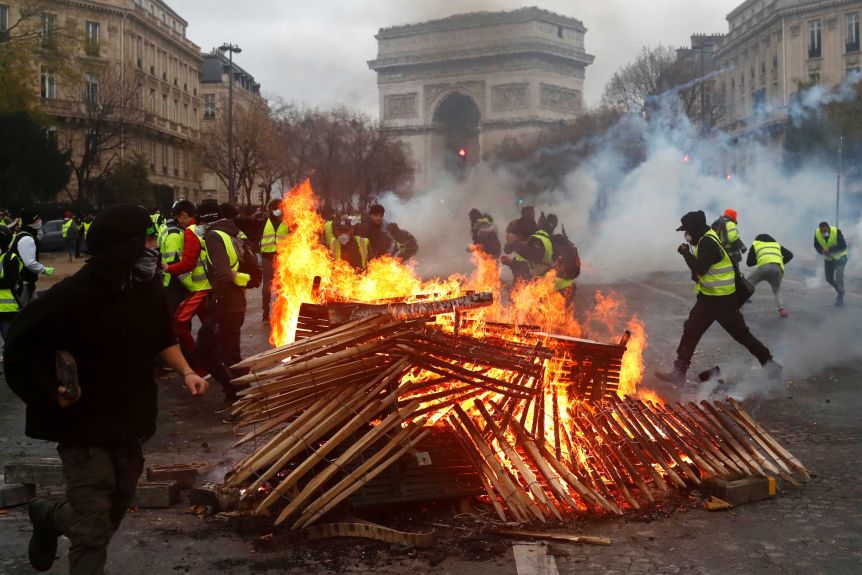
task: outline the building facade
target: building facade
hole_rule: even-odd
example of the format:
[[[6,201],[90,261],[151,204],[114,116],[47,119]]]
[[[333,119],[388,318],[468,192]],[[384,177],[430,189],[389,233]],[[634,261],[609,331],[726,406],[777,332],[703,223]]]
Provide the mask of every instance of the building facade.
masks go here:
[[[230,87],[229,83],[231,66],[230,59],[217,48],[201,55],[202,61],[200,74],[201,80],[201,95],[203,104],[201,129],[204,137],[225,137],[220,132],[220,118],[227,115]],[[262,102],[260,84],[255,81],[254,77],[235,63],[233,63],[233,100],[234,110]],[[228,187],[222,178],[214,172],[204,169],[201,176],[201,199],[213,199],[220,203],[228,201]]]
[[[409,146],[416,169],[416,185],[421,188],[431,186],[441,171],[457,172],[474,163],[506,138],[533,136],[545,128],[576,118],[581,111],[585,70],[594,57],[586,53],[584,43],[586,29],[580,21],[536,8],[525,8],[509,12],[485,12],[457,15],[439,20],[378,30],[378,57],[367,64],[377,73],[381,122],[383,126]]]
[[[97,164],[142,158],[149,169],[149,180],[157,189],[158,203],[164,204],[178,197],[197,199],[200,195],[200,173],[197,149],[200,138],[202,103],[200,92],[201,49],[186,37],[187,22],[161,0],[53,0],[40,3],[41,13],[24,24],[41,31],[43,48],[53,43],[53,34],[62,32],[70,41],[62,45],[68,51],[70,69],[56,70],[43,61],[34,72],[40,96],[39,109],[53,119],[59,143],[71,142],[73,155],[80,155],[87,144],[93,108],[114,97],[118,116],[105,116],[104,121],[109,122],[123,114],[122,139],[98,157]],[[0,19],[20,20],[21,8],[33,3],[16,0],[0,0]],[[76,183],[73,177],[69,184],[72,197],[77,196]],[[95,173],[106,166],[96,165]]]
[[[839,85],[862,68],[862,54],[860,50],[860,19],[862,15],[862,0],[746,0],[728,15],[729,31],[720,41],[713,52],[715,65],[719,71],[718,89],[726,106],[721,127],[733,133],[781,127],[787,120],[788,107],[799,90],[816,83],[831,87]]]

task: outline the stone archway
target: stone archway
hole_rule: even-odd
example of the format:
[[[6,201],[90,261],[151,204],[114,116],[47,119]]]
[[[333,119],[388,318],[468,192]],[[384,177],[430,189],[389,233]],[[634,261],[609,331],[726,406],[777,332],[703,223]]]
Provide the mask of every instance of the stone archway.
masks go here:
[[[455,91],[445,96],[435,110],[432,119],[433,136],[432,147],[437,157],[442,159],[442,167],[445,171],[458,175],[463,175],[464,169],[469,165],[478,163],[481,151],[479,134],[481,119],[480,109],[472,98],[460,92]],[[466,157],[460,157],[458,152],[462,149],[466,151]]]

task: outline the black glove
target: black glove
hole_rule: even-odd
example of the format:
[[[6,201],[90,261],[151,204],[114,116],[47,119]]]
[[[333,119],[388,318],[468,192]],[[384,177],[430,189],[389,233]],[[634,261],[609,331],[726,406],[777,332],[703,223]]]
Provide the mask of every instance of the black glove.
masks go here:
[[[681,255],[686,255],[684,254],[690,253],[690,248],[688,243],[683,243],[681,244],[680,244],[677,250]]]

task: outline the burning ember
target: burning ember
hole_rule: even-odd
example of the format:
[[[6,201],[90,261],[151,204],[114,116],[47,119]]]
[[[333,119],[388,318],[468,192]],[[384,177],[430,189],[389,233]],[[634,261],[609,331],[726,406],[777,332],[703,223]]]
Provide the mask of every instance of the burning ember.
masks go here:
[[[636,317],[627,317],[621,297],[599,294],[583,326],[574,321],[563,297],[553,289],[553,276],[516,286],[504,301],[496,260],[476,252],[473,275],[423,281],[410,266],[388,257],[371,262],[366,273],[358,274],[344,262],[333,262],[319,240],[324,225],[314,210],[315,199],[308,182],[291,191],[282,204],[293,232],[280,243],[272,337],[277,347],[235,365],[250,372],[234,382],[246,386],[234,407],[239,429],[247,430],[237,446],[267,438],[225,478],[261,514],[278,505],[277,525],[291,518],[293,528],[310,526],[408,453],[420,458],[422,441],[434,430],[445,430],[456,437],[481,480],[482,489],[501,520],[521,522],[559,520],[568,514],[589,511],[619,514],[653,500],[656,494],[712,474],[776,475],[793,482],[808,475],[805,468],[735,403],[722,402],[668,406],[637,389],[643,374],[644,327]],[[582,338],[586,333],[625,334],[616,344]],[[314,277],[321,277],[319,289],[313,290]]]

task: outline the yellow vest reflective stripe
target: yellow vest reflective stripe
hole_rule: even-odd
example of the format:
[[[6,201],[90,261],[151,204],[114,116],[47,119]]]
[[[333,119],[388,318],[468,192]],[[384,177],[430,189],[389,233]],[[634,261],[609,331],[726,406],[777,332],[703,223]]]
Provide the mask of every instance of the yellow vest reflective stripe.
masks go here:
[[[68,219],[63,222],[62,227],[62,236],[64,239],[68,239],[70,230],[73,224],[73,220],[72,219]]]
[[[755,252],[757,266],[760,266],[771,263],[777,263],[784,271],[784,262],[780,244],[777,242],[768,242],[756,240],[752,242],[752,248]]]
[[[280,222],[277,230],[273,225],[271,219],[268,218],[265,224],[263,233],[260,244],[262,253],[276,253],[278,242],[289,235],[289,230],[287,226],[284,222]]]
[[[239,257],[232,237],[220,230],[213,230],[221,239],[225,247],[228,259],[230,269],[235,272],[239,270]],[[206,259],[211,266],[212,262],[207,252]]]
[[[361,259],[361,269],[365,270],[367,266],[369,243],[369,239],[358,236],[354,236],[354,240],[356,241]],[[341,259],[341,243],[336,239],[334,239],[330,244],[330,250],[333,255],[334,259],[339,260]]]
[[[815,231],[815,238],[823,249],[828,248],[831,252],[825,256],[826,261],[832,261],[837,260],[847,255],[847,249],[837,253],[833,253],[831,249],[837,246],[838,236],[838,229],[832,225],[830,228],[830,235],[828,239],[824,239],[818,228]]]
[[[165,226],[164,230],[160,230],[158,238],[162,263],[167,266],[178,262],[181,258],[183,246],[183,234],[180,228],[172,226]],[[171,278],[170,274],[164,274],[163,284],[166,288],[169,284]]]
[[[192,271],[178,276],[183,285],[191,292],[210,290],[211,286],[206,272],[207,252],[204,239],[205,227],[202,225],[196,225],[193,229],[201,247],[196,264]]]
[[[555,278],[554,283],[555,290],[560,291],[576,283],[576,279]]]
[[[735,285],[735,271],[731,260],[727,252],[721,244],[721,242],[714,230],[711,229],[699,240],[698,245],[695,249],[695,256],[697,256],[700,243],[704,241],[715,241],[719,247],[722,255],[722,259],[710,267],[705,274],[699,276],[698,281],[695,287],[695,293],[699,293],[710,296],[721,296],[733,294],[736,290]]]
[[[20,306],[11,288],[6,289],[0,289],[0,313],[19,312]],[[12,258],[12,261],[17,261],[19,273],[24,266],[17,254],[11,252],[7,252],[0,255],[0,280],[4,279],[6,259],[8,257]]]
[[[331,220],[325,222],[324,229],[324,238],[326,246],[330,246],[335,238],[334,229],[333,230],[334,222]]]

